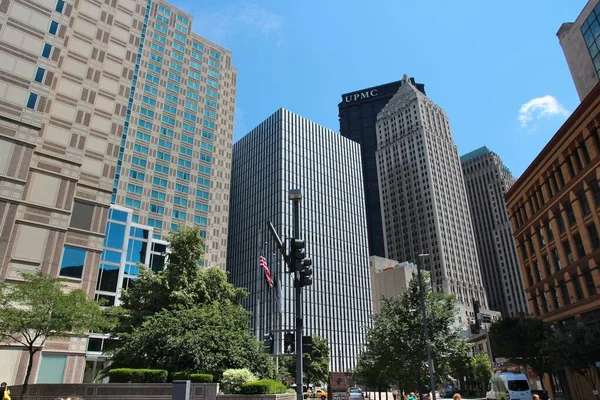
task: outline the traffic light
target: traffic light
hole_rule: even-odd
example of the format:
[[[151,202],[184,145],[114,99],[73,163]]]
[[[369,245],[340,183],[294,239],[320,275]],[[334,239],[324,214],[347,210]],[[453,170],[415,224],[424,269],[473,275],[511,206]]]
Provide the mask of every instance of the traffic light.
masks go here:
[[[300,239],[292,239],[291,242],[290,257],[292,262],[293,268],[292,272],[300,272],[300,278],[299,283],[301,287],[306,286],[312,285],[312,277],[313,271],[311,266],[312,264],[312,260],[306,258],[305,245],[305,241]]]
[[[312,353],[313,349],[313,340],[312,336],[303,336],[302,343],[303,354],[305,354]]]
[[[264,343],[265,351],[269,353],[270,354],[274,354],[274,343],[275,345],[274,336],[272,332],[269,334],[265,334],[264,337]]]
[[[295,336],[293,333],[287,332],[284,336],[284,353],[287,354],[293,354],[295,351]]]

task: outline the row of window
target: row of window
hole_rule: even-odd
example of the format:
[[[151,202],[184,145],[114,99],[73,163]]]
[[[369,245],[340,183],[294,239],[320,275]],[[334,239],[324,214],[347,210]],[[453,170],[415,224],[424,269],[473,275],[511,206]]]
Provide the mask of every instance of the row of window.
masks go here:
[[[566,183],[562,166],[558,165],[553,171],[548,171],[545,181],[525,200],[517,207],[513,211],[517,229],[521,227],[541,209],[545,203],[562,189]],[[574,178],[578,172],[591,162],[591,158],[586,143],[581,142],[568,153],[564,154],[565,163],[569,172],[569,179]],[[600,153],[600,136],[597,129],[593,129],[590,136],[595,146],[597,153]],[[546,187],[547,196],[544,193],[542,187]]]

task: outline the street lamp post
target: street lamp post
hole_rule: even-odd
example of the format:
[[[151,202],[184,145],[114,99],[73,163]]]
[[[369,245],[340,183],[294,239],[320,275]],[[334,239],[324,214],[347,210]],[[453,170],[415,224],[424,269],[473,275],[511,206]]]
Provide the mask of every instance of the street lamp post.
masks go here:
[[[429,340],[428,323],[427,323],[425,303],[424,289],[423,287],[421,269],[421,262],[422,258],[430,256],[427,254],[419,254],[417,260],[417,271],[420,295],[421,308],[424,327],[424,338],[426,346],[428,362],[428,366],[430,378],[430,382],[432,395],[432,400],[436,400],[435,379],[433,362],[431,354],[431,348]]]

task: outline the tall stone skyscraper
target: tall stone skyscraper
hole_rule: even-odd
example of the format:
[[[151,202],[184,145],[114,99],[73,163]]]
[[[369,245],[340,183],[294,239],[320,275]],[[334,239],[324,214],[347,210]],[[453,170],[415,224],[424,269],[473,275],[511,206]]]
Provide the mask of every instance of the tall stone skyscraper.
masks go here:
[[[232,284],[249,289],[250,295],[242,303],[253,315],[253,328],[259,339],[273,331],[276,343],[275,351],[283,353],[283,332],[295,330],[294,292],[293,281],[267,229],[267,221],[271,220],[279,234],[288,238],[292,237],[292,205],[287,195],[290,189],[301,189],[303,196],[300,207],[301,237],[306,240],[306,251],[313,264],[313,284],[303,290],[304,334],[327,338],[330,349],[330,369],[334,371],[351,371],[364,342],[364,327],[368,325],[372,309],[368,249],[360,150],[358,144],[287,110],[280,109],[237,142],[233,149],[233,157],[228,259],[227,266]],[[269,289],[258,263],[260,246],[264,251],[271,273],[282,285],[281,314],[277,305],[277,289]]]
[[[502,161],[498,155],[492,152],[486,147],[482,147],[462,156],[461,160],[475,235],[484,284],[489,303],[491,308],[501,312],[506,317],[514,317],[522,313],[527,313],[527,304],[515,242],[504,197],[514,182],[512,174]]]
[[[432,272],[432,285],[435,290],[455,294],[460,302],[466,307],[468,318],[473,300],[478,300],[483,309],[487,309],[487,300],[481,276],[463,176],[459,156],[451,132],[448,119],[444,111],[416,88],[405,75],[405,83],[377,116],[377,159],[383,215],[386,257],[394,260],[417,262],[418,255],[425,253],[430,255],[422,259],[425,268]]]
[[[4,0],[0,2],[0,281],[19,281],[20,273],[38,271],[67,279],[69,287],[78,288],[114,303],[120,288],[137,275],[137,262],[160,265],[160,254],[164,249],[164,235],[177,223],[202,225],[206,241],[205,264],[225,267],[227,238],[229,189],[236,76],[229,51],[191,32],[192,17],[162,1],[148,0],[77,1],[71,0]],[[69,338],[66,342],[50,343],[34,363],[33,381],[55,383],[81,382],[91,354],[103,349],[84,338]],[[26,354],[13,348],[0,351],[10,385],[21,382]]]

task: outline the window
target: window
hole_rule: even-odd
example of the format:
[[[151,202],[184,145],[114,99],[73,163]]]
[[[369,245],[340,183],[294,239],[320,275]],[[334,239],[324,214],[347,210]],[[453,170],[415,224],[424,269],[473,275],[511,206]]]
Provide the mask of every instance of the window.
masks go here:
[[[168,78],[179,83],[181,82],[181,76],[173,72],[169,72],[168,74]]]
[[[169,19],[159,14],[157,14],[157,20],[164,23],[168,25],[169,23]]]
[[[144,107],[141,107],[140,110],[140,114],[146,116],[150,118],[154,118],[155,112]]]
[[[214,130],[215,128],[215,123],[212,122],[207,120],[203,120],[202,123],[202,125],[206,127]]]
[[[182,130],[193,134],[194,132],[195,134],[195,126],[191,124],[185,123],[186,122],[182,123]]]
[[[192,60],[190,60],[190,67],[195,69],[199,71],[202,71],[202,67],[200,63]]]
[[[210,56],[216,58],[214,59],[220,60],[221,56],[221,55],[213,50],[210,50],[209,53]]]
[[[558,283],[561,291],[562,298],[564,305],[566,305],[570,304],[571,301],[567,286],[565,281],[562,281]]]
[[[165,34],[169,33],[167,27],[156,22],[155,21],[154,27],[156,30]]]
[[[166,193],[155,190],[152,190],[151,193],[151,197],[158,200],[165,201],[166,199]]]
[[[212,172],[211,168],[203,165],[200,165],[199,168],[199,172],[203,174],[210,175],[211,175]]]
[[[181,137],[181,141],[192,145],[194,144],[194,138],[191,136],[187,136],[189,135],[182,134]]]
[[[184,34],[187,34],[188,31],[187,28],[179,24],[176,24],[175,29],[180,32]]]
[[[189,22],[187,18],[180,15],[177,15],[177,21],[183,23],[181,24],[188,25],[189,23]]]
[[[179,33],[175,32],[174,34],[174,38],[179,41],[183,43],[186,43],[186,39],[185,36],[184,36]]]
[[[189,188],[187,185],[179,184],[181,183],[176,183],[175,187],[175,191],[187,194],[189,193]]]
[[[162,229],[163,223],[161,220],[156,219],[152,218],[148,218],[147,221],[147,225],[151,226],[155,228]]]
[[[218,81],[216,81],[212,79],[206,79],[207,86],[208,85],[212,87],[217,88],[219,87]]]
[[[157,214],[164,214],[164,207],[162,206],[151,203],[150,202],[149,208],[149,212]]]
[[[166,100],[173,103],[177,104],[178,100],[178,97],[172,94],[168,93],[166,93],[165,96],[165,100]]]
[[[172,161],[171,160],[171,158],[170,154],[161,151],[157,151],[157,159],[162,160],[168,162]]]
[[[210,180],[202,177],[198,177],[197,179],[197,183],[202,186],[209,187],[210,187]]]
[[[204,50],[204,48],[202,44],[196,42],[192,42],[192,47],[195,49],[201,51],[199,52],[203,52]]]
[[[176,173],[176,178],[184,180],[189,181],[191,176],[190,177],[190,173],[178,170]]]
[[[192,50],[191,53],[191,57],[199,61],[202,61],[202,54],[196,51]]]
[[[187,111],[184,111],[183,116],[184,118],[193,122],[197,121],[196,120],[196,116],[193,114]]]
[[[214,68],[219,69],[220,69],[220,64],[217,62],[211,59],[209,59],[209,65]]]
[[[579,233],[575,233],[573,236],[573,240],[574,240],[578,257],[579,258],[581,258],[585,256],[585,251],[583,243],[581,237]]]
[[[197,202],[195,202],[195,210],[203,212],[208,213],[209,207],[208,205],[203,203]]]
[[[552,256],[554,263],[555,267],[557,271],[561,269],[562,268],[560,260],[559,255],[557,248],[554,248],[552,251]]]
[[[563,249],[567,258],[568,264],[572,263],[574,260],[572,252],[568,239],[562,242]]]
[[[157,176],[153,177],[153,184],[159,186],[163,187],[167,187],[167,180],[162,178],[156,177]]]
[[[56,4],[55,11],[59,13],[62,13],[64,8],[65,4],[64,0],[58,0]]]
[[[200,153],[200,158],[199,156],[200,161],[206,162],[208,163],[212,163],[212,156],[202,153]]]
[[[60,271],[59,275],[63,277],[68,277],[72,278],[81,279],[86,257],[86,250],[82,248],[75,247],[66,245],[64,248],[62,258]]]
[[[584,298],[584,297],[581,285],[579,281],[579,276],[575,273],[571,276],[571,280],[573,284],[574,290],[575,288],[575,294],[576,300],[580,300]]]
[[[41,67],[37,67],[37,69],[33,80],[39,83],[43,83],[43,79],[45,74],[45,69]]]
[[[154,95],[157,95],[158,91],[157,88],[151,86],[147,84],[144,87],[144,91]]]
[[[188,205],[188,200],[185,198],[177,196],[174,196],[174,204],[177,205],[184,207],[187,207]]]
[[[582,210],[582,212],[584,216],[588,215],[591,211],[591,209],[589,203],[587,199],[586,192],[585,190],[581,190],[578,194],[578,198],[579,204]]]
[[[213,111],[206,109],[203,112],[204,115],[214,119],[216,119],[216,113]]]
[[[190,91],[191,90],[186,90],[186,97],[190,98],[197,101],[199,100],[199,95]]]
[[[142,172],[134,170],[130,170],[129,176],[133,179],[137,180],[144,181],[145,177],[145,174]]]
[[[54,354],[42,353],[41,357],[40,366],[38,372],[38,376],[35,383],[63,383],[65,372],[67,359],[67,355],[63,354]]]
[[[156,76],[147,72],[146,75],[146,81],[157,85],[161,82],[160,81],[159,77]]]
[[[565,226],[561,213],[560,212],[557,212],[555,216],[559,230],[559,233],[564,233],[566,229]]]
[[[162,69],[161,67],[157,65],[152,63],[148,63],[148,70],[152,71],[158,74],[162,73]]]
[[[170,105],[166,103],[165,103],[163,107],[163,110],[170,113],[175,114],[176,114],[176,107]]]
[[[126,206],[138,209],[141,208],[141,201],[136,199],[131,199],[133,198],[126,197],[125,200],[125,204]]]
[[[600,183],[596,180],[594,180],[594,181],[590,183],[590,187],[594,200],[595,205],[596,207],[600,206]]]
[[[149,121],[139,118],[137,123],[139,127],[144,128],[150,130],[152,130],[153,126],[153,123]]]
[[[206,217],[195,215],[194,218],[194,223],[205,226],[207,226],[208,222],[208,220]]]
[[[188,87],[193,89],[197,91],[199,90],[200,86],[199,84],[193,81],[189,80],[187,85]]]
[[[594,251],[600,249],[600,238],[598,234],[598,231],[596,227],[594,222],[592,221],[591,223],[586,226],[588,234],[589,239],[592,246],[592,251]]]
[[[175,119],[167,116],[165,115],[163,115],[161,119],[162,122],[169,125],[174,126],[175,124]]]
[[[59,23],[55,21],[51,21],[50,24],[49,29],[49,33],[53,35],[56,35],[57,31],[58,31]]]
[[[153,52],[150,52],[150,59],[160,64],[163,62],[163,57]]]
[[[213,108],[217,108],[217,103],[214,101],[207,98],[205,98],[205,100],[204,104],[208,106]]]
[[[75,199],[73,206],[73,210],[71,215],[70,224],[69,226],[75,228],[90,231],[95,207],[91,204],[86,203],[76,200]]]
[[[183,67],[179,64],[173,61],[171,61],[170,66],[171,69],[180,73],[183,71]],[[175,80],[180,83],[180,79],[181,79],[179,75],[177,75],[177,78],[172,78],[169,73],[169,76],[170,78]],[[173,57],[176,53],[173,53],[172,57],[175,58],[176,57]]]
[[[184,155],[189,156],[191,157],[193,153],[192,149],[184,146],[179,145],[179,152]]]
[[[143,191],[143,187],[141,186],[130,183],[130,184],[127,185],[127,192],[136,194],[141,195],[142,195]]]
[[[167,82],[167,89],[177,93],[179,92],[180,88],[179,86],[171,82]]]
[[[153,107],[156,106],[156,100],[145,95],[142,98],[143,103]]]
[[[158,146],[161,147],[171,150],[173,145],[172,144],[171,142],[166,140],[162,138],[161,137],[158,141]]]
[[[214,78],[218,79],[219,77],[219,73],[210,69],[208,71],[208,75]]]
[[[164,47],[159,45],[156,43],[152,43],[151,46],[152,49],[159,52],[160,53],[164,54],[165,53],[165,49]]]
[[[214,134],[210,132],[202,130],[202,137],[206,138],[210,140],[214,140]]]
[[[547,237],[549,241],[552,241],[554,238],[551,226],[549,220],[548,220],[543,224],[545,224]]]
[[[144,159],[138,158],[140,157],[133,156],[132,159],[132,165],[134,165],[144,168],[148,167],[147,166],[147,161]]]
[[[166,127],[161,127],[160,130],[160,134],[166,136],[170,138],[173,138],[174,136],[174,132],[172,129],[164,128]]]
[[[154,169],[156,172],[168,175],[169,173],[169,167],[165,165],[158,163],[156,163],[154,167]]]
[[[196,197],[204,199],[209,200],[210,197],[209,192],[203,190],[197,189],[196,192]]]
[[[172,217],[180,220],[185,221],[186,217],[186,212],[178,210],[172,210]]]
[[[214,148],[215,147],[211,144],[207,143],[203,141],[202,143],[201,141],[201,148],[210,152],[212,152]]]
[[[166,9],[163,5],[159,4],[158,11],[159,12],[167,16],[170,16],[171,14],[171,10],[167,8]]]
[[[590,269],[586,269],[582,270],[582,275],[584,278],[588,292],[588,295],[591,296],[597,294],[597,289],[593,279],[593,277]]]
[[[191,161],[185,160],[187,159],[179,158],[178,163],[178,165],[187,168],[191,168]]]
[[[566,203],[564,207],[567,215],[567,219],[569,226],[571,226],[576,223],[576,218],[571,204],[570,203]]]
[[[35,109],[37,103],[38,97],[38,95],[34,93],[30,93],[26,104],[26,107],[31,109]]]
[[[152,37],[159,42],[163,44],[166,44],[166,38],[164,36],[160,35],[159,34],[155,32]]]

